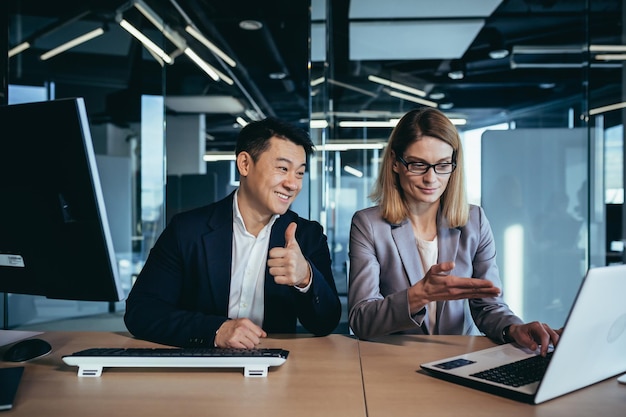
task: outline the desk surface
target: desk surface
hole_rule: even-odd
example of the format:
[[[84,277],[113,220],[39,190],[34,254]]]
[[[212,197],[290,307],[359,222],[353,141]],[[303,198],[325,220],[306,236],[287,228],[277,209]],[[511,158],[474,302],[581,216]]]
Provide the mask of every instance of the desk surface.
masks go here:
[[[290,351],[288,360],[281,367],[271,368],[267,378],[245,378],[241,369],[106,368],[100,378],[82,378],[77,376],[77,368],[65,365],[61,359],[63,355],[91,347],[122,347],[159,346],[148,342],[137,340],[124,333],[88,332],[48,332],[38,336],[52,343],[53,353],[25,364],[26,368],[12,410],[1,413],[7,416],[87,416],[94,417],[198,415],[203,416],[341,416],[396,417],[421,415],[426,416],[484,416],[511,417],[526,416],[565,417],[582,416],[623,417],[626,412],[626,385],[618,384],[615,378],[536,406],[525,404],[434,378],[420,371],[420,363],[492,346],[492,342],[484,337],[444,336],[390,336],[375,342],[358,341],[347,335],[334,335],[318,338],[302,335],[274,335],[262,341],[262,347],[280,347]],[[0,362],[1,367],[21,365]]]
[[[619,384],[614,378],[538,405],[526,404],[435,378],[420,369],[422,363],[489,347],[495,345],[486,337],[454,336],[388,336],[376,342],[359,341],[359,348],[362,366],[364,388],[367,405],[368,417],[397,417],[418,415],[444,417],[448,416],[479,417],[492,416],[496,417],[541,416],[549,417],[598,416],[623,417],[626,413],[626,385]]]
[[[347,336],[337,335],[330,337],[317,338],[304,335],[267,338],[262,343],[261,347],[281,347],[290,351],[288,360],[280,367],[270,368],[267,378],[245,378],[241,369],[106,368],[100,378],[77,377],[77,367],[67,366],[62,361],[61,356],[92,347],[120,347],[159,346],[154,344],[134,339],[127,334],[91,332],[49,332],[38,336],[52,343],[52,354],[27,363],[18,391],[13,409],[2,414],[8,416],[87,416],[91,417],[152,416],[287,416],[365,416],[365,410],[357,341]],[[0,366],[14,366],[1,361]]]

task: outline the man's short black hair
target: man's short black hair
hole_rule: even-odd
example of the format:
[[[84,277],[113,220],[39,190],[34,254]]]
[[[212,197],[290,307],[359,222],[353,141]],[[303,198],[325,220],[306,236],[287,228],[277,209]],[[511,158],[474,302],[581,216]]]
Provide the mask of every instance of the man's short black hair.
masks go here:
[[[314,152],[313,144],[307,132],[299,128],[281,120],[271,117],[258,121],[254,121],[243,127],[239,134],[236,145],[236,155],[243,151],[247,151],[255,162],[258,159],[259,155],[267,149],[269,145],[269,141],[272,137],[276,137],[288,140],[304,148],[307,158]]]

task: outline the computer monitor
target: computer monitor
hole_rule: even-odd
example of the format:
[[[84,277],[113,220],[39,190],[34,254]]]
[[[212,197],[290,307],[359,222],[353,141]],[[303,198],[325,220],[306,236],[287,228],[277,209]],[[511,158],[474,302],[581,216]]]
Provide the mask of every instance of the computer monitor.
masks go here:
[[[0,106],[0,225],[0,293],[11,293],[39,295],[54,299],[115,302],[124,299],[108,223],[84,101],[81,97],[33,103]]]

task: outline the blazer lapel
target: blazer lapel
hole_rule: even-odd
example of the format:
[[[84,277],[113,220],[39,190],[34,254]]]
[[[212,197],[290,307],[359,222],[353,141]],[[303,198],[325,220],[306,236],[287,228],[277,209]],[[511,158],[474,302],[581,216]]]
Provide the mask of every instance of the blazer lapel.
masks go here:
[[[231,265],[232,258],[233,220],[232,204],[233,202],[233,193],[230,197],[223,200],[217,204],[207,223],[208,231],[203,237],[205,256],[207,260],[208,278],[213,298],[212,302],[217,306],[218,311],[222,311],[226,314],[228,310],[228,304],[230,289]]]
[[[405,269],[405,273],[409,280],[410,285],[413,285],[423,278],[424,273],[422,263],[418,253],[415,239],[410,222],[405,220],[400,225],[389,225],[392,228],[391,233],[397,248],[399,254]]]

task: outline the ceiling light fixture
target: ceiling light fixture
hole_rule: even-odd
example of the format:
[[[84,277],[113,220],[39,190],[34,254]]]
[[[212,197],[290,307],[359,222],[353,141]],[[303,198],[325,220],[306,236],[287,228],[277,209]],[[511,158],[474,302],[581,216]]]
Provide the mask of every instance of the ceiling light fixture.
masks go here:
[[[248,123],[246,120],[241,117],[237,117],[236,120],[236,122],[242,127],[244,127],[249,124]]]
[[[141,0],[135,0],[133,5],[137,10],[161,32],[169,40],[177,47],[179,51],[183,51],[186,47],[185,39],[177,32],[171,29],[156,12],[153,11],[146,3]]]
[[[589,51],[592,52],[626,52],[626,45],[590,45],[589,47]]]
[[[262,29],[263,25],[260,21],[254,20],[244,20],[239,23],[239,26],[241,29],[248,30],[252,31]]]
[[[310,121],[310,128],[317,128],[322,129],[328,127],[328,122],[325,120],[321,120],[313,119],[311,120]]]
[[[589,113],[590,116],[615,110],[626,108],[626,102],[619,102],[621,103],[617,103],[596,108],[590,110]]]
[[[203,159],[205,162],[226,161],[232,161],[236,160],[236,155],[232,152],[220,152],[216,151],[214,152],[206,152],[204,156],[203,154]]]
[[[579,54],[585,51],[582,46],[572,46],[550,45],[541,46],[519,45],[514,45],[512,52],[514,54]]]
[[[466,125],[467,123],[467,119],[461,118],[449,118],[449,120],[453,123],[451,124],[458,125]]]
[[[104,28],[100,27],[75,38],[56,47],[41,55],[40,59],[44,61],[64,52],[79,45],[97,37],[101,35],[105,32]]]
[[[395,91],[387,90],[386,92],[391,96],[409,101],[428,106],[436,108],[438,107],[438,104],[435,102],[406,94]]]
[[[31,46],[30,42],[25,41],[19,44],[12,48],[8,51],[8,58],[10,58],[22,52],[27,49]]]
[[[489,52],[489,57],[492,59],[502,59],[508,56],[509,56],[510,53],[508,49],[503,48],[501,49],[494,49],[490,51]]]
[[[198,56],[194,51],[187,47],[184,51],[185,54],[214,80],[217,81],[219,80],[219,77],[214,67],[213,67]]]
[[[312,86],[316,86],[320,84],[325,81],[325,77],[322,76],[315,79],[311,80],[310,85]]]
[[[465,76],[465,66],[462,61],[458,60],[452,60],[449,65],[450,65],[449,71],[447,75],[450,79],[457,80],[463,79]]]
[[[454,70],[449,72],[448,73],[448,77],[451,79],[455,80],[459,80],[464,78],[464,72],[461,70]]]
[[[185,31],[187,32],[209,49],[230,66],[234,68],[236,66],[236,62],[229,56],[209,40],[201,33],[195,28],[190,25],[185,26]]]
[[[345,165],[343,168],[345,172],[346,172],[356,177],[361,178],[364,176],[363,172],[357,169],[352,167],[349,165]]]
[[[380,128],[385,128],[394,127],[397,123],[397,121],[387,120],[389,121],[370,121],[364,120],[362,121],[340,121],[338,125],[345,128],[352,127]]]
[[[123,28],[144,45],[148,49],[154,53],[165,62],[169,64],[173,62],[172,58],[153,42],[125,19],[121,19],[119,23],[122,28]]]
[[[386,146],[386,142],[379,142],[357,143],[352,142],[350,143],[334,142],[330,142],[320,145],[316,145],[316,150],[321,151],[336,151],[359,150],[378,150],[382,149]]]
[[[283,72],[279,71],[280,72],[275,72],[269,73],[269,78],[272,79],[277,80],[281,80],[287,77],[287,74]]]
[[[234,80],[227,76],[205,61],[192,49],[188,47],[184,38],[177,32],[169,27],[158,14],[151,9],[146,3],[141,0],[135,0],[133,6],[147,19],[168,39],[181,51],[187,56],[215,81],[221,80],[230,85],[234,85]],[[205,38],[206,43],[201,40],[203,44],[208,47],[207,43],[211,44],[216,50],[209,48],[218,55],[218,51],[225,56],[222,57],[227,63],[235,63],[233,61]],[[202,35],[197,31],[191,34]]]
[[[484,34],[485,40],[489,43],[490,47],[488,54],[491,59],[502,59],[509,56],[510,52],[506,45],[505,38],[502,32],[495,27],[489,26],[485,28]]]
[[[424,98],[427,94],[422,90],[418,89],[399,83],[372,75],[368,75],[368,80],[383,85],[413,94]]]
[[[596,60],[605,61],[621,61],[626,60],[626,54],[599,54],[594,56]]]
[[[33,33],[25,40],[12,48],[8,52],[8,59],[30,48],[35,42],[35,41],[48,35],[72,23],[81,19],[90,13],[90,10],[86,10],[84,9],[77,14],[66,19],[62,19],[54,22]]]

